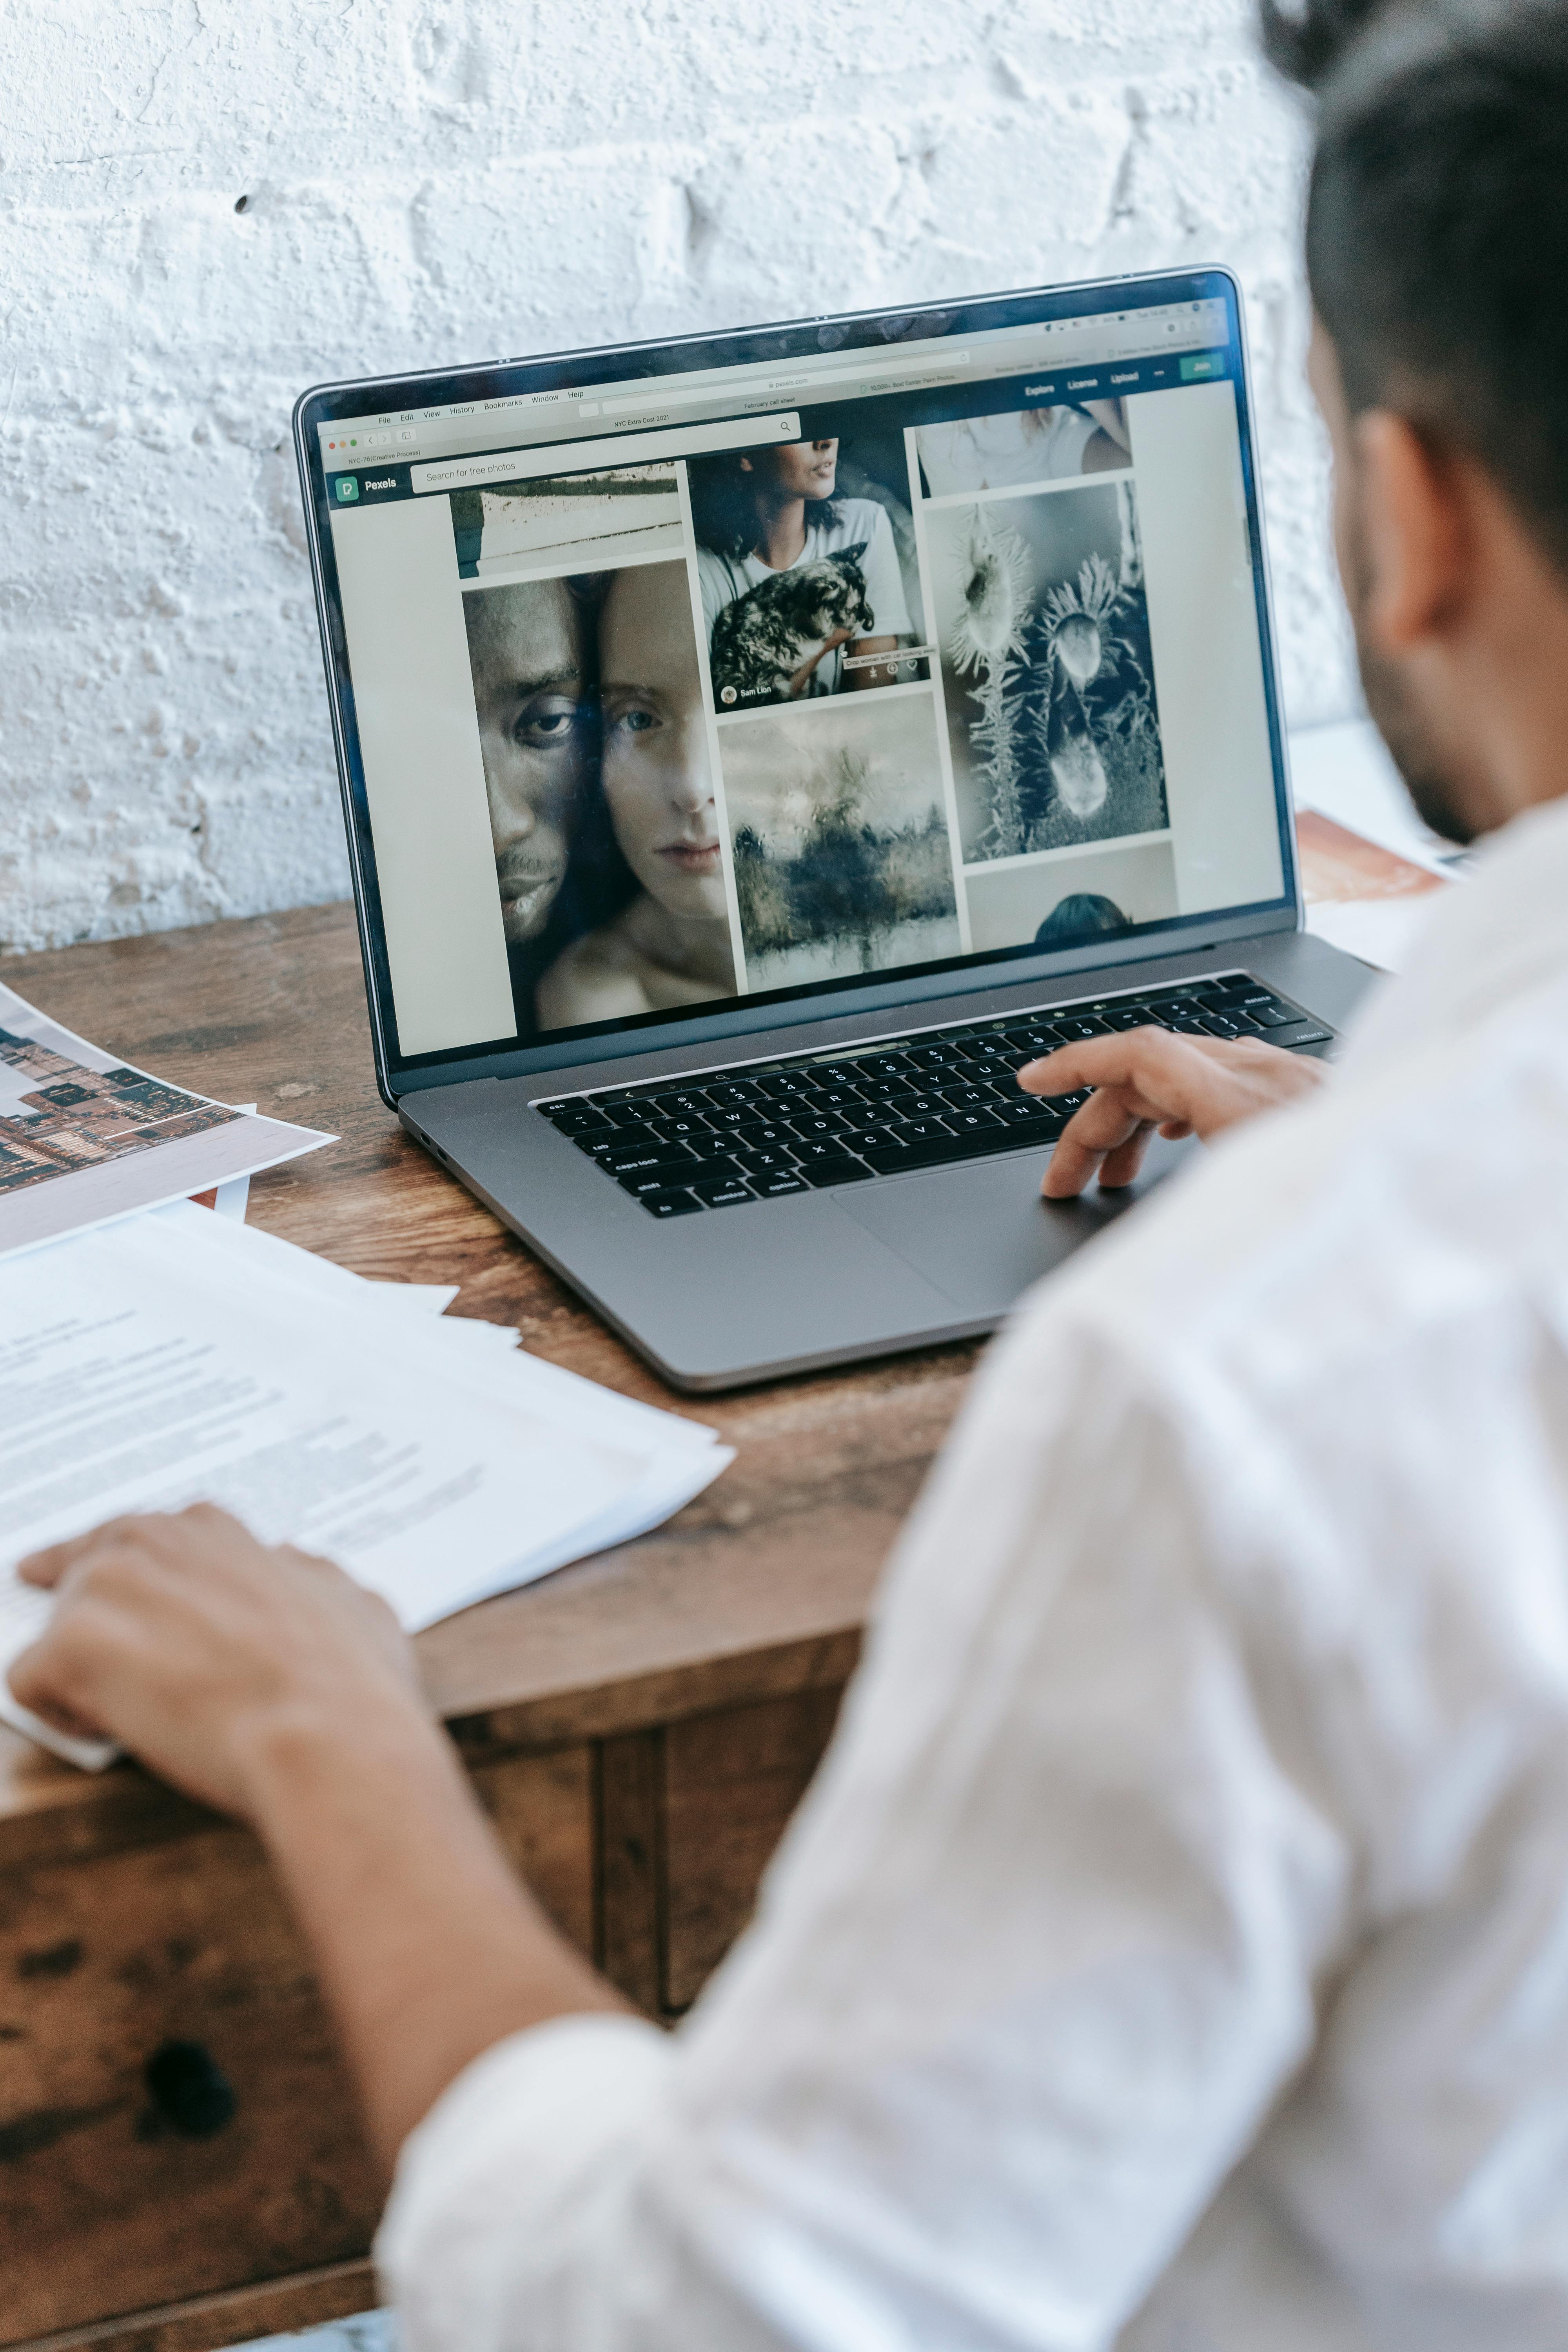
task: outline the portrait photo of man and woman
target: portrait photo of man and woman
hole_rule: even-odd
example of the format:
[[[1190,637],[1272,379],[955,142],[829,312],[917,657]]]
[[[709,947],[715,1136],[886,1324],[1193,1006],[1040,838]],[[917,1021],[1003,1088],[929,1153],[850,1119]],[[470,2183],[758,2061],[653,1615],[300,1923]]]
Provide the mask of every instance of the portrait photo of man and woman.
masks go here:
[[[732,994],[735,987],[719,830],[687,568],[677,560],[469,590],[464,608],[497,874],[520,1034],[637,1016]]]

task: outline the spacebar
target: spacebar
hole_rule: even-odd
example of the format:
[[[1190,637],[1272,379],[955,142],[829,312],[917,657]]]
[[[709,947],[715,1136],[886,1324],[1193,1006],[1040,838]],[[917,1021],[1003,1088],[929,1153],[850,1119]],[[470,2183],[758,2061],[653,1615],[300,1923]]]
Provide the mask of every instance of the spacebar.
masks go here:
[[[902,1148],[864,1148],[858,1155],[879,1174],[889,1174],[944,1164],[1055,1142],[1060,1130],[1043,1125],[1026,1129],[1017,1126],[966,1135],[959,1135]]]

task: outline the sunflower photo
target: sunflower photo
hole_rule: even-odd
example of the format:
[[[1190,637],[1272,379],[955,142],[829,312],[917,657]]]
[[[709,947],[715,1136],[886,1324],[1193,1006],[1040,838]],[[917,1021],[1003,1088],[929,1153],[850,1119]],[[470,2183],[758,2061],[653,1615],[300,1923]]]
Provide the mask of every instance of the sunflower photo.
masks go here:
[[[1014,499],[993,498],[927,510],[926,526],[963,862],[970,865],[1167,829],[1168,816],[1134,487],[1122,482]]]

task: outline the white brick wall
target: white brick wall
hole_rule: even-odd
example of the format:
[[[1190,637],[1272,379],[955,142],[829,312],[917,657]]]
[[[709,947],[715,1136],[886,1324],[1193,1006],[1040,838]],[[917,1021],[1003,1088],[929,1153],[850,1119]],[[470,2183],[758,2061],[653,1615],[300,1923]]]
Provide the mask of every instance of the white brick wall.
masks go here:
[[[26,948],[324,899],[347,887],[337,798],[287,422],[296,392],[318,378],[1177,263],[1230,262],[1247,286],[1288,700],[1295,722],[1340,716],[1355,701],[1323,530],[1323,447],[1300,379],[1305,319],[1294,248],[1302,130],[1254,58],[1247,0],[58,0],[0,21],[0,943]]]

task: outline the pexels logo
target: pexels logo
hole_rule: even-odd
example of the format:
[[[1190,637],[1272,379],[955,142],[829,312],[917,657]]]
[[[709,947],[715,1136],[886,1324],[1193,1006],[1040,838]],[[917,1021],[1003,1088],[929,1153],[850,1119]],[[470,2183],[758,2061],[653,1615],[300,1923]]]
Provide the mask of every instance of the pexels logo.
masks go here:
[[[387,478],[380,479],[366,478],[363,483],[364,489],[371,491],[392,489],[397,487],[395,478]]]

